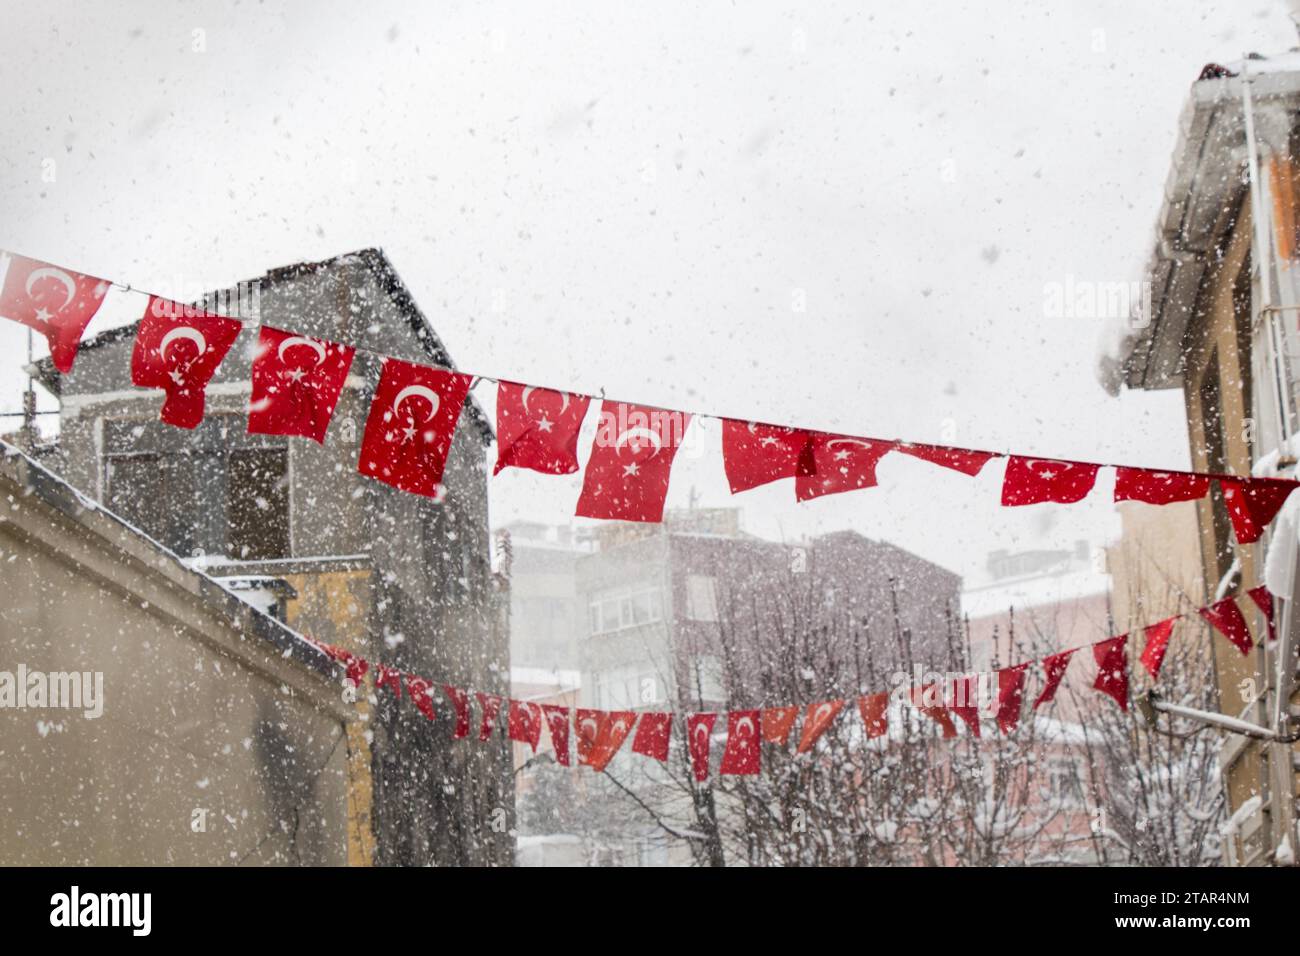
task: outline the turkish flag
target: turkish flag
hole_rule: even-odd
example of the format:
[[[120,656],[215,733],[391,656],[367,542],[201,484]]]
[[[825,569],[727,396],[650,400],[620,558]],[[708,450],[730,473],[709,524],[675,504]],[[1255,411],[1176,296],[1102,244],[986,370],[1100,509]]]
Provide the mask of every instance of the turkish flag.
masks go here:
[[[1140,661],[1153,679],[1158,679],[1160,669],[1168,647],[1174,625],[1179,617],[1172,617],[1144,628],[1145,642],[1144,648],[1140,656]]]
[[[998,709],[996,718],[1000,731],[1004,734],[1010,734],[1017,728],[1022,711],[1025,677],[1029,664],[1025,663],[998,670]]]
[[[950,698],[948,702],[948,709],[965,723],[974,737],[979,738],[981,734],[978,693],[978,676],[966,676],[953,681],[949,689]]]
[[[1253,645],[1253,641],[1246,621],[1234,597],[1227,597],[1209,606],[1198,609],[1198,614],[1237,647],[1243,655],[1248,655]]]
[[[818,432],[811,434],[802,454],[796,479],[796,499],[802,501],[825,495],[850,491],[877,486],[876,466],[885,455],[896,447],[896,443]]]
[[[1219,479],[1225,503],[1238,543],[1249,544],[1258,540],[1297,485],[1296,481],[1280,479],[1253,478],[1249,479]]]
[[[1056,693],[1069,665],[1070,659],[1078,648],[1074,648],[1042,659],[1045,676],[1045,682],[1044,687],[1033,705],[1034,711],[1042,704],[1053,701]]]
[[[636,713],[631,711],[609,712],[592,709],[578,709],[575,718],[578,740],[578,763],[590,765],[596,771],[602,771],[621,747],[635,723]]]
[[[263,325],[260,329],[258,347],[252,364],[251,389],[248,423],[248,433],[307,437],[322,443],[354,358],[355,349],[349,346],[299,335]]]
[[[577,441],[590,401],[590,397],[503,381],[499,384],[496,410],[498,454],[494,475],[507,467],[525,468],[546,474],[569,474],[578,471]]]
[[[798,706],[768,707],[762,711],[761,728],[763,741],[782,746],[786,746],[794,722],[800,710]]]
[[[1276,628],[1274,616],[1274,605],[1273,596],[1266,586],[1261,585],[1246,591],[1252,600],[1265,615],[1268,629],[1268,639],[1271,641],[1276,639]]]
[[[194,429],[202,420],[205,406],[205,388],[237,337],[242,327],[239,321],[211,314],[158,297],[151,297],[138,329],[133,350],[131,370],[133,384],[137,386],[164,389],[165,397],[160,416],[162,421],[178,427]]]
[[[1114,497],[1114,501],[1135,500],[1157,505],[1198,499],[1204,497],[1209,489],[1210,479],[1206,476],[1182,472],[1165,472],[1139,468],[1117,467]]]
[[[633,752],[661,761],[667,761],[669,757],[669,747],[673,714],[646,712],[640,714],[632,747]]]
[[[430,695],[431,683],[423,678],[413,675],[407,675],[407,688],[411,701],[424,716],[431,720],[436,720],[436,713],[433,701]]]
[[[553,749],[556,755],[557,762],[562,766],[570,766],[571,762],[569,741],[570,735],[570,712],[569,708],[556,705],[542,704],[542,708],[549,730]]]
[[[387,358],[384,362],[365,428],[358,471],[401,490],[440,499],[442,491],[441,480],[457,423],[472,380],[468,375]]]
[[[901,452],[964,474],[972,477],[977,475],[988,461],[999,456],[995,453],[922,444],[908,443],[898,443],[896,450]]]
[[[1003,506],[1020,506],[1046,502],[1073,503],[1082,500],[1092,490],[1100,465],[1056,460],[1027,458],[1013,455],[1008,458],[1004,479],[1001,502]]]
[[[694,777],[697,782],[706,782],[709,774],[709,759],[712,729],[717,717],[717,713],[696,713],[687,715],[687,729],[689,750],[691,757]]]
[[[468,695],[465,691],[450,685],[443,685],[444,692],[451,701],[456,711],[456,722],[453,732],[453,739],[461,739],[468,736],[470,728],[469,704]]]
[[[727,419],[723,419],[722,428],[723,465],[733,494],[796,475],[801,455],[812,434],[800,429]]]
[[[395,669],[390,668],[383,664],[376,664],[375,688],[378,689],[387,686],[397,698],[401,699],[401,672]]]
[[[888,710],[890,701],[888,693],[878,693],[873,695],[859,697],[858,702],[859,709],[866,731],[868,739],[873,739],[886,735],[888,728]]]
[[[760,773],[761,763],[760,730],[761,711],[751,710],[732,711],[728,712],[728,736],[720,768],[720,775],[755,775]]]
[[[1094,657],[1098,665],[1098,672],[1094,681],[1093,688],[1113,698],[1123,711],[1127,711],[1128,695],[1128,673],[1126,649],[1127,634],[1095,643],[1092,647]]]
[[[0,315],[32,328],[45,336],[55,368],[65,374],[71,371],[83,332],[102,304],[110,284],[98,278],[62,269],[41,261],[7,253],[0,253]]]
[[[542,721],[541,707],[535,703],[513,700],[509,701],[507,734],[511,740],[529,744],[535,753],[540,740]]]
[[[844,705],[845,700],[834,700],[811,704],[807,708],[801,730],[801,735],[797,748],[797,753],[807,752],[830,726]]]
[[[942,700],[942,695],[935,686],[932,684],[917,688],[911,688],[911,701],[913,706],[924,715],[930,718],[940,725],[943,738],[951,738],[957,736],[957,729],[950,716],[947,708],[936,702]]]
[[[479,741],[487,741],[492,735],[503,701],[502,696],[481,692],[476,692],[481,712],[481,720],[479,732]]]
[[[587,465],[576,514],[583,517],[649,522],[661,521],[673,461],[692,417],[687,413],[654,409],[625,403],[604,401],[600,414],[600,422]]]

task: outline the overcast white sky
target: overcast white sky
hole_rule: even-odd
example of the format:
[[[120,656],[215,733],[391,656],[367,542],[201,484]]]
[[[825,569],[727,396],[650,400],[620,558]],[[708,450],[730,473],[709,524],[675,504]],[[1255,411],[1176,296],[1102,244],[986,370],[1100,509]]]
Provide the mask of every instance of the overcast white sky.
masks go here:
[[[662,405],[856,433],[1141,464],[1185,465],[1185,431],[1175,393],[1109,398],[1096,381],[1099,321],[1044,316],[1045,285],[1066,280],[1129,281],[1141,278],[1183,101],[1202,64],[1296,45],[1281,0],[1202,2],[697,4],[609,4],[187,3],[4,3],[0,48],[0,247],[164,293],[222,287],[277,266],[382,245],[464,369]],[[1115,528],[1103,488],[1087,505],[1000,510],[997,464],[976,482],[910,460],[886,461],[880,489],[796,505],[788,485],[745,495],[747,526],[787,537],[846,525],[899,543],[974,578],[988,550],[1103,541]],[[567,520],[580,483],[507,473],[492,483],[497,519]],[[708,453],[676,471],[670,503],[682,503],[693,485],[706,505],[728,502],[714,428]],[[0,322],[0,408],[18,409],[24,330]]]

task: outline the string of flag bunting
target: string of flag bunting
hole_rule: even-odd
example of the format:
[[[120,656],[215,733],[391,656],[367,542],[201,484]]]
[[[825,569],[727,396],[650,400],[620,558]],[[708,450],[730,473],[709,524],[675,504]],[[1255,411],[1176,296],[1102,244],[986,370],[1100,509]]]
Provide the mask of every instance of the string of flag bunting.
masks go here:
[[[668,711],[610,711],[520,700],[443,684],[378,663],[373,665],[375,689],[387,689],[400,701],[404,685],[410,701],[429,721],[439,719],[433,691],[439,685],[454,711],[453,739],[469,738],[472,730],[471,699],[478,701],[478,741],[493,738],[504,710],[507,738],[539,750],[543,725],[547,726],[556,763],[571,767],[575,748],[577,763],[602,772],[631,736],[631,752],[662,762],[668,761],[676,714]],[[808,753],[852,700],[844,699],[683,715],[692,772],[698,782],[708,781],[713,730],[720,717],[726,717],[726,740],[719,768],[720,775],[755,775],[761,772],[762,743],[787,748],[797,720],[803,713],[795,753]],[[1128,633],[996,670],[992,718],[1003,735],[1014,733],[1022,716],[1028,671],[1037,666],[1042,676],[1031,710],[1053,701],[1077,652],[1087,649],[1096,668],[1092,688],[1110,697],[1125,712],[1129,702]],[[982,704],[975,674],[938,684],[911,685],[855,698],[867,740],[888,734],[889,710],[895,701],[909,705],[939,725],[943,738],[957,737],[959,720],[973,737],[981,737]],[[1250,629],[1236,596],[1227,596],[1195,612],[1246,656],[1254,645]],[[1145,643],[1138,659],[1154,683],[1158,679],[1176,624],[1191,614],[1175,615],[1141,629]],[[356,689],[372,668],[371,662],[337,646],[305,638],[345,668],[345,678]],[[1267,622],[1268,641],[1276,640],[1273,595],[1261,585],[1245,592]]]
[[[783,479],[793,479],[796,501],[876,486],[876,467],[887,454],[901,453],[974,477],[994,458],[1006,459],[1001,496],[1002,506],[1079,502],[1092,491],[1101,467],[1115,467],[1114,499],[1161,504],[1204,498],[1217,481],[1237,540],[1244,545],[1258,540],[1299,482],[1294,479],[1131,467],[832,433],[798,427],[722,418],[722,462],[733,495]],[[406,492],[440,498],[442,474],[461,411],[476,378],[498,383],[496,474],[508,467],[561,476],[579,471],[578,438],[593,397],[381,356],[383,362],[367,419],[357,467],[361,473]],[[691,423],[692,413],[603,399],[597,431],[586,467],[575,514],[589,518],[660,522],[674,458]],[[247,428],[251,433],[304,437],[322,443],[356,353],[365,349],[262,324],[253,364]],[[163,390],[162,422],[194,429],[203,419],[206,387],[242,330],[243,322],[151,295],[136,334],[130,366],[134,385]],[[113,282],[7,252],[1,257],[0,314],[45,335],[54,366],[64,375],[72,369],[82,336]]]

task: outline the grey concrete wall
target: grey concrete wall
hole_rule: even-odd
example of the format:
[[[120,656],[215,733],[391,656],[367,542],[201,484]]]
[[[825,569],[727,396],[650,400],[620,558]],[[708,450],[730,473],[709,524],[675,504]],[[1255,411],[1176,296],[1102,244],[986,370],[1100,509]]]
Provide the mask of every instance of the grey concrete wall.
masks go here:
[[[0,708],[0,864],[97,865],[166,864],[341,864],[346,861],[347,811],[345,720],[333,669],[324,657],[274,622],[245,606],[21,458],[0,456],[0,497],[12,503],[0,517],[0,670],[103,672],[104,714],[93,720],[78,710]],[[197,811],[204,812],[204,830],[194,829]]]

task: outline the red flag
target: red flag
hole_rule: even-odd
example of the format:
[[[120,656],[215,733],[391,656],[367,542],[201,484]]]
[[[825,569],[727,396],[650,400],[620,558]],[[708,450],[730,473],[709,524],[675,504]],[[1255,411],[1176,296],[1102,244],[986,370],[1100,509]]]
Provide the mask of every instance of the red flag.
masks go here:
[[[600,422],[587,465],[576,513],[580,516],[631,521],[660,522],[668,489],[671,466],[691,419],[688,413],[653,409],[624,403],[604,401],[600,414]]]
[[[53,266],[45,262],[7,253],[0,253],[0,315],[32,328],[46,337],[54,365],[63,374],[71,371],[83,332],[102,304],[109,285],[106,281]]]
[[[947,708],[939,705],[927,703],[926,700],[942,700],[942,695],[933,684],[918,688],[911,688],[911,700],[914,707],[940,725],[943,738],[951,738],[957,736],[957,729],[950,716]]]
[[[571,762],[569,741],[570,733],[570,712],[569,708],[556,705],[542,704],[542,710],[549,728],[552,745],[556,755],[557,762],[562,766],[570,766]]]
[[[720,775],[755,775],[760,773],[761,766],[760,728],[761,714],[759,710],[729,711],[728,716],[728,736],[720,768]]]
[[[955,679],[950,688],[951,698],[948,703],[948,709],[965,723],[974,737],[979,738],[981,734],[978,693],[978,677],[973,675]]]
[[[1033,705],[1034,711],[1043,704],[1053,701],[1056,693],[1069,665],[1070,659],[1078,648],[1074,648],[1042,659],[1045,675],[1045,686]]]
[[[795,706],[765,708],[762,713],[761,726],[763,741],[786,747],[793,724],[799,713],[799,708]]]
[[[1056,460],[1027,458],[1013,455],[1008,458],[1004,479],[1001,502],[1003,506],[1016,506],[1047,502],[1072,503],[1082,500],[1092,489],[1100,465]]]
[[[460,739],[468,736],[470,728],[470,722],[468,694],[464,691],[450,685],[443,685],[443,690],[452,703],[456,711],[456,722],[453,733],[453,739]]]
[[[869,739],[877,738],[886,734],[888,729],[888,722],[889,694],[884,692],[858,698],[859,709]]]
[[[896,446],[898,451],[962,473],[972,477],[978,475],[986,463],[993,458],[998,457],[995,453],[922,444],[908,443],[901,443]]]
[[[248,422],[248,433],[300,436],[322,443],[355,354],[355,348],[325,340],[302,336],[263,325],[260,330],[258,348],[252,364],[252,386]]]
[[[1243,655],[1248,655],[1253,644],[1247,623],[1233,597],[1227,597],[1209,606],[1198,609],[1198,614],[1237,647]]]
[[[1198,499],[1204,497],[1209,489],[1210,479],[1206,476],[1180,472],[1165,472],[1139,468],[1117,467],[1114,497],[1114,501],[1135,500],[1157,505]]]
[[[806,711],[797,748],[797,753],[804,753],[811,749],[816,742],[830,726],[844,705],[845,700],[832,700],[809,705]]]
[[[1249,479],[1219,479],[1225,503],[1238,543],[1249,544],[1258,540],[1297,485],[1296,481],[1279,479],[1253,478]]]
[[[669,747],[673,714],[669,713],[659,713],[647,712],[639,715],[636,732],[632,746],[633,752],[661,761],[667,761],[669,757]]]
[[[591,709],[577,709],[575,722],[578,734],[578,760],[580,764],[587,764],[597,771],[603,770],[621,747],[635,723],[636,713],[631,711],[608,712]]]
[[[706,782],[709,774],[709,759],[712,729],[717,717],[717,713],[697,713],[687,715],[687,728],[689,748],[692,761],[694,777],[697,782]]]
[[[996,717],[999,728],[1004,735],[1014,732],[1018,725],[1022,711],[1025,677],[1029,664],[1025,663],[998,670],[998,709]]]
[[[476,692],[481,711],[481,720],[479,732],[479,741],[487,741],[492,735],[503,701],[502,696],[481,692]]]
[[[437,718],[432,698],[430,696],[431,683],[425,679],[412,675],[407,675],[407,688],[411,701],[424,716],[432,721]]]
[[[1145,642],[1144,648],[1140,656],[1140,661],[1153,679],[1158,679],[1160,669],[1168,647],[1174,625],[1179,617],[1172,617],[1144,628]]]
[[[733,495],[781,479],[796,476],[801,453],[811,437],[808,431],[786,427],[724,419],[722,425],[722,446],[724,467]]]
[[[345,656],[344,660],[346,665],[345,676],[352,683],[354,687],[359,688],[362,680],[369,669],[369,661],[344,651]]]
[[[825,495],[877,486],[876,467],[880,460],[895,447],[896,443],[817,432],[813,432],[802,454],[796,479],[796,499],[802,501]]]
[[[546,474],[569,474],[578,471],[577,441],[590,401],[586,396],[501,381],[498,388],[497,419],[498,458],[493,474],[507,467],[525,468]]]
[[[1261,585],[1251,589],[1247,593],[1265,616],[1268,629],[1268,639],[1271,641],[1276,639],[1276,628],[1274,616],[1274,604],[1272,595],[1265,586]]]
[[[400,700],[401,694],[401,672],[381,664],[376,664],[375,688],[389,687],[396,697]]]
[[[430,497],[441,498],[441,479],[457,423],[471,383],[471,376],[386,358],[365,427],[358,471],[401,490]]]
[[[540,740],[542,715],[540,706],[535,703],[513,700],[509,702],[507,731],[510,739],[514,741],[529,744],[535,753]]]
[[[202,421],[205,405],[205,388],[237,337],[242,327],[240,322],[152,296],[138,327],[132,358],[131,373],[135,386],[164,389],[165,398],[160,417],[165,423],[184,428],[194,428]]]
[[[1128,695],[1128,672],[1126,650],[1127,634],[1096,643],[1091,647],[1098,666],[1098,672],[1093,687],[1113,698],[1123,711],[1127,711]]]

